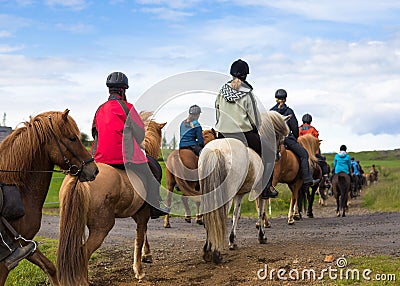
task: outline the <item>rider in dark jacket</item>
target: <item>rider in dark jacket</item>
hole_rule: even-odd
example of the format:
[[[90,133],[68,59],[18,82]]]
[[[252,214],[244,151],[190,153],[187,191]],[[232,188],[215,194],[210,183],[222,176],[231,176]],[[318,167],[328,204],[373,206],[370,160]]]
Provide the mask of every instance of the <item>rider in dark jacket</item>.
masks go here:
[[[284,143],[285,147],[293,152],[300,160],[300,166],[304,185],[308,187],[318,182],[320,180],[313,180],[309,165],[308,158],[308,154],[306,150],[296,141],[299,136],[298,122],[293,110],[286,105],[287,92],[283,89],[278,89],[275,94],[277,104],[270,109],[279,113],[284,116],[291,115],[289,121],[287,121],[290,131],[289,135],[284,139]]]

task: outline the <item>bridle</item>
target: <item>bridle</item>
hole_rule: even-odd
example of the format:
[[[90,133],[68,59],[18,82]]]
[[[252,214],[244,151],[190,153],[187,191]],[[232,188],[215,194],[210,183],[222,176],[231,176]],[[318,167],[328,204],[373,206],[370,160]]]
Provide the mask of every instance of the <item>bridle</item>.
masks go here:
[[[0,168],[0,172],[21,173],[40,173],[57,172],[61,172],[65,174],[68,174],[72,176],[79,176],[86,165],[94,161],[93,157],[87,160],[83,160],[62,140],[57,138],[53,128],[53,124],[52,119],[50,114],[48,117],[51,126],[50,130],[53,138],[56,143],[58,149],[62,156],[64,161],[68,167],[68,170],[62,170],[64,169],[58,170],[1,170]],[[82,163],[80,167],[74,164],[72,164],[66,156],[61,147],[61,143],[72,155]]]
[[[65,163],[67,164],[69,168],[65,172],[73,176],[79,176],[85,166],[86,165],[94,161],[94,159],[92,156],[91,158],[86,160],[82,160],[62,139],[58,139],[53,129],[53,124],[51,116],[49,115],[48,117],[50,122],[51,128],[50,130],[52,134],[54,141],[55,141],[59,151],[61,154]],[[81,164],[80,168],[74,164],[73,165],[65,155],[61,147],[61,144],[77,159],[81,162]]]

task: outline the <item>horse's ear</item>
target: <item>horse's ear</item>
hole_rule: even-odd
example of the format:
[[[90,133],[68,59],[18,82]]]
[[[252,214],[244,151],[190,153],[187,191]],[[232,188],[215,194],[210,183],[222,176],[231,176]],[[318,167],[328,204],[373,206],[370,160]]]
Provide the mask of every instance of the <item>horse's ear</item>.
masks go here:
[[[217,135],[216,130],[213,128],[211,128],[211,131],[215,138]]]
[[[292,116],[290,113],[289,115],[285,116],[284,115],[284,120],[285,122],[289,121]]]
[[[65,120],[66,121],[68,117],[69,111],[71,110],[67,109],[63,112],[62,116],[63,120]]]
[[[161,130],[167,123],[168,122],[166,122],[164,123],[160,123],[159,126]]]

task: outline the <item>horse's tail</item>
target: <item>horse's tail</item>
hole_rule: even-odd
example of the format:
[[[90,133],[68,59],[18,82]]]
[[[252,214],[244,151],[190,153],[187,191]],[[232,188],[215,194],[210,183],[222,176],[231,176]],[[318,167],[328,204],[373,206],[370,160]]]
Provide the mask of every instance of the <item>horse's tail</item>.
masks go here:
[[[207,233],[207,241],[211,247],[211,250],[219,249],[223,247],[225,242],[226,226],[227,214],[229,206],[228,200],[227,187],[225,180],[227,176],[226,163],[222,153],[219,149],[209,149],[205,148],[202,152],[207,153],[200,157],[199,164],[199,172],[202,207],[204,214],[203,220]]]
[[[87,218],[87,214],[89,203],[89,193],[87,183],[80,183],[75,177],[67,176],[64,181],[60,189],[60,229],[57,256],[57,260],[58,278],[61,285],[86,285],[88,261],[87,256],[83,248],[83,242],[85,239],[85,229]]]

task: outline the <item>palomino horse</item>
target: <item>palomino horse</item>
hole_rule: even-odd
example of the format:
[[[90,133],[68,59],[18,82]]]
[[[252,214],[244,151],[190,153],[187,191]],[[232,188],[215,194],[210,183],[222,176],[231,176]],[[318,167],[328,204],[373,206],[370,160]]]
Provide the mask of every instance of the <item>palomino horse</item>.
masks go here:
[[[201,153],[199,159],[199,172],[202,208],[204,215],[204,224],[207,236],[203,256],[204,260],[208,262],[220,263],[223,260],[219,250],[225,245],[226,226],[228,213],[234,199],[233,222],[229,237],[229,248],[234,249],[237,247],[235,243],[236,230],[240,213],[241,202],[245,194],[251,192],[250,197],[258,197],[259,204],[260,208],[258,214],[260,220],[264,211],[264,202],[259,195],[262,189],[261,181],[263,172],[263,163],[259,155],[250,148],[246,147],[240,140],[231,138],[224,138],[211,141],[205,147]],[[262,114],[262,121],[260,131],[260,135],[271,141],[280,142],[283,137],[287,134],[287,127],[284,118],[278,112],[270,111]],[[266,239],[264,229],[260,227],[258,233],[258,239],[260,243],[266,243]],[[273,158],[276,152],[271,150],[277,148],[277,146],[273,146],[270,151]]]
[[[42,210],[52,177],[52,173],[55,165],[72,174],[71,181],[90,181],[95,179],[98,169],[90,154],[82,144],[80,140],[80,133],[75,121],[68,115],[69,109],[63,112],[50,111],[42,113],[32,118],[21,127],[12,132],[0,145],[0,181],[5,184],[14,184],[18,186],[26,214],[19,219],[14,220],[10,223],[20,235],[26,239],[33,239],[41,227]],[[38,266],[47,274],[52,285],[59,285],[55,265],[37,249],[31,256],[26,259]],[[0,269],[0,285],[4,285],[8,275],[8,271],[2,262]],[[23,244],[23,240],[18,240]]]
[[[200,213],[200,193],[197,170],[198,166],[198,156],[196,156],[192,150],[186,149],[182,149],[180,150],[174,150],[168,157],[166,163],[166,184],[167,190],[166,205],[170,208],[172,199],[172,194],[175,187],[177,187],[182,193],[181,199],[185,209],[185,219],[189,224],[191,221],[191,211],[188,202],[188,196],[195,199],[197,212],[196,213],[196,223],[202,225],[202,216]],[[203,130],[203,136],[205,145],[216,138],[216,132],[213,128],[209,130]],[[166,214],[164,220],[164,228],[171,228],[169,217],[169,214]]]
[[[350,175],[349,175],[345,173],[341,172],[339,173],[334,175],[332,179],[332,184],[333,194],[336,200],[337,206],[336,214],[339,218],[339,216],[345,217],[345,212],[347,207],[348,195],[350,191],[351,183]],[[342,216],[340,213],[340,211],[342,211]]]
[[[151,262],[151,255],[146,235],[147,225],[150,218],[150,207],[140,195],[132,185],[128,176],[133,175],[135,180],[140,180],[134,175],[105,164],[97,163],[100,171],[96,180],[92,182],[75,184],[70,176],[65,177],[60,190],[60,235],[57,259],[57,265],[59,280],[62,285],[88,285],[88,261],[94,251],[98,249],[115,223],[116,218],[132,217],[137,224],[134,254],[133,268],[136,279],[141,279],[145,276],[141,262]],[[166,125],[157,123],[151,120],[148,124],[146,131],[145,149],[155,153],[147,154],[154,158],[158,158],[161,144],[161,129]],[[89,234],[85,243],[85,224],[88,228]]]

